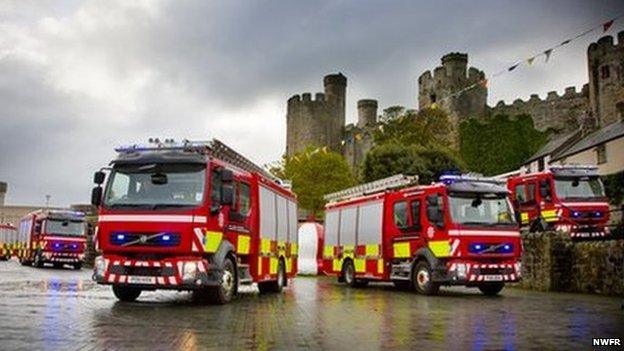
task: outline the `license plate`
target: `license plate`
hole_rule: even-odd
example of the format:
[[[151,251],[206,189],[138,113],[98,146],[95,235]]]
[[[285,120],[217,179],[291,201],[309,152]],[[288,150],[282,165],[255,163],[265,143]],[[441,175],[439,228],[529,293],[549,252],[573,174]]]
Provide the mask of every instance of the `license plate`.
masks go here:
[[[128,283],[133,284],[155,284],[155,277],[137,276],[129,276],[128,279]]]
[[[502,275],[485,275],[484,277],[484,281],[502,281],[503,279]]]

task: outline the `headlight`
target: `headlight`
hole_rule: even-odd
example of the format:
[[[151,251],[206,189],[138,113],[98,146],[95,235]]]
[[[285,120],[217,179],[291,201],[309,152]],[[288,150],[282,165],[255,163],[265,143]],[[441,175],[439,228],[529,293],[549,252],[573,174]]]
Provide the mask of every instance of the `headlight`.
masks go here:
[[[101,256],[96,258],[94,267],[95,269],[95,274],[98,275],[103,275],[105,271],[105,261]]]
[[[186,262],[183,267],[183,275],[182,280],[187,280],[194,279],[196,274],[197,268],[197,264],[194,262]]]
[[[457,277],[460,279],[466,278],[467,274],[467,268],[466,264],[460,263],[461,264],[457,264],[456,273]]]

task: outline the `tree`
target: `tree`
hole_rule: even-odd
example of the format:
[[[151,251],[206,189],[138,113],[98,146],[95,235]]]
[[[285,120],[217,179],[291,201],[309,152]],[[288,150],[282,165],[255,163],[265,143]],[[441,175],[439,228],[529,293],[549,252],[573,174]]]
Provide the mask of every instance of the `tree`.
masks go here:
[[[450,145],[450,121],[448,115],[444,110],[427,108],[416,112],[412,110],[406,110],[401,107],[396,106],[385,110],[382,116],[382,124],[374,133],[375,144],[379,145],[389,143],[396,143],[405,145],[438,146]]]
[[[528,115],[518,115],[512,119],[504,115],[497,115],[485,121],[470,119],[461,123],[459,128],[460,142],[460,154],[470,169],[485,175],[494,175],[518,169],[522,164],[526,160],[541,148],[547,141],[548,132],[539,132],[534,127],[532,118]]]
[[[455,155],[446,149],[439,147],[424,147],[417,145],[407,145],[396,143],[391,143],[374,146],[367,154],[363,164],[362,172],[363,180],[368,182],[387,177],[401,173],[409,175],[418,175],[420,184],[427,184],[437,180],[441,174],[452,171],[454,172],[464,170],[464,163]]]
[[[297,154],[289,158],[284,156],[279,165],[271,168],[271,172],[279,178],[292,181],[293,192],[297,194],[299,207],[308,211],[316,217],[320,217],[324,208],[325,202],[323,198],[324,195],[350,187],[356,183],[355,178],[347,162],[340,154],[329,151],[325,148],[320,148],[308,147],[305,151]]]

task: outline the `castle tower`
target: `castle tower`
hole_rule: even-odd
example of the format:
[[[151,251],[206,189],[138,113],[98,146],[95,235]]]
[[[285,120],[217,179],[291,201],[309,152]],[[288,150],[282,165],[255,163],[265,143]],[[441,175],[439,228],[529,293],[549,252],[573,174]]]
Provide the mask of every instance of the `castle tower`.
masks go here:
[[[624,101],[624,61],[624,31],[618,33],[618,41],[615,45],[613,36],[606,36],[599,39],[596,43],[592,43],[588,48],[587,54],[588,60],[589,84],[589,99],[590,109],[597,120],[600,127],[603,127],[619,120],[617,104]]]
[[[5,198],[7,190],[7,183],[3,182],[0,182],[0,206],[4,206],[5,202]]]
[[[316,93],[313,101],[311,93],[292,96],[288,101],[287,114],[287,136],[286,155],[291,156],[302,151],[309,146],[328,146],[335,151],[339,151],[341,147],[342,133],[345,122],[345,111],[347,78],[339,73],[325,76],[323,81],[325,93]]]
[[[458,141],[457,131],[460,122],[464,119],[485,116],[487,109],[487,88],[480,84],[458,95],[449,97],[465,88],[478,83],[485,79],[485,73],[473,67],[468,68],[468,55],[464,53],[449,53],[441,58],[441,66],[434,68],[433,75],[430,70],[425,72],[418,78],[418,101],[419,109],[435,106],[447,110],[452,124],[451,131],[453,140]]]
[[[358,119],[357,126],[360,128],[364,128],[368,126],[372,126],[376,124],[377,120],[377,111],[378,105],[377,100],[369,99],[363,99],[358,101],[357,105],[358,113]]]

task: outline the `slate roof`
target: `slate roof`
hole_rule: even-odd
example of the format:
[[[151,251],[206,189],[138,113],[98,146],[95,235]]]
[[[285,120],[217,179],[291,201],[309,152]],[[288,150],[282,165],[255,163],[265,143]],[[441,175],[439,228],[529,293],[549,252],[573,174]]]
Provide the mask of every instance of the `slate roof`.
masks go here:
[[[606,126],[588,135],[572,145],[571,146],[560,151],[551,156],[551,161],[558,160],[581,152],[617,138],[624,137],[624,121],[619,121]]]
[[[571,141],[571,140],[580,136],[580,130],[576,130],[567,134],[557,137],[553,139],[548,142],[526,161],[524,163],[529,163],[548,155],[555,154],[563,147]]]

